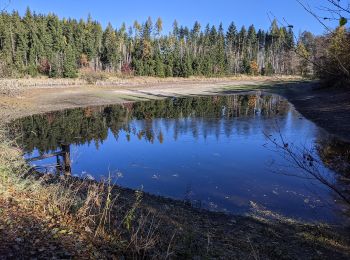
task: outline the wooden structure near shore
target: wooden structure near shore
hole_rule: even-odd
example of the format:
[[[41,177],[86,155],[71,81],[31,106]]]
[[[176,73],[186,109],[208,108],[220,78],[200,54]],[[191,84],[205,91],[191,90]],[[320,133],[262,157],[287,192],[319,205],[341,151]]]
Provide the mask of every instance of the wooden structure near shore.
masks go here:
[[[54,165],[58,174],[62,173],[65,175],[71,175],[71,169],[70,148],[70,144],[62,144],[61,147],[61,151],[55,152],[50,154],[46,154],[39,156],[27,159],[27,162],[31,162],[44,160],[48,158],[56,157],[56,164]]]

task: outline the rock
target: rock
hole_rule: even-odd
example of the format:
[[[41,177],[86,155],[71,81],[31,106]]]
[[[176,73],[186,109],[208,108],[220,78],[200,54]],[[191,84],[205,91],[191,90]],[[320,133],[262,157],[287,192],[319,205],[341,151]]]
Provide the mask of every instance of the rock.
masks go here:
[[[23,241],[23,239],[21,238],[17,238],[14,240],[18,243],[22,243]]]

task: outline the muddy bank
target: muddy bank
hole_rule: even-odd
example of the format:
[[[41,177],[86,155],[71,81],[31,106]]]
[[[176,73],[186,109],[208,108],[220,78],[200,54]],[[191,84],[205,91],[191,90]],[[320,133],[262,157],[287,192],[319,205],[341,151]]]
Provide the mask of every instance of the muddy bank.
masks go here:
[[[193,207],[187,202],[169,199],[144,193],[142,207],[155,213],[160,222],[159,229],[164,250],[168,243],[171,235],[173,235],[173,257],[190,258],[249,259],[306,259],[315,258],[326,259],[330,257],[341,259],[350,257],[350,229],[338,226],[326,226],[322,224],[310,224],[284,217],[260,207],[252,202],[252,210],[250,215],[240,216],[215,212]],[[117,192],[122,195],[121,199],[127,203],[135,195],[133,190],[116,187]]]
[[[350,93],[349,89],[344,89],[320,88],[317,83],[305,83],[303,84],[286,84],[284,88],[275,93],[279,93],[288,99],[303,116],[317,124],[321,128],[347,142],[350,142],[350,135],[349,131],[350,127]]]
[[[286,98],[290,103],[294,105],[295,109],[299,112],[306,118],[310,120],[331,134],[346,142],[350,142],[350,136],[349,132],[350,126],[350,93],[349,89],[325,88],[320,88],[318,83],[310,81],[311,82],[289,82],[272,84],[268,84],[251,90],[261,90],[266,92],[280,95]],[[226,89],[216,94],[233,94],[238,92],[234,89]]]
[[[134,252],[113,246],[113,242],[108,241],[91,240],[89,248],[81,248],[86,241],[80,242],[80,246],[76,246],[60,244],[58,238],[67,239],[67,234],[61,234],[54,239],[44,242],[42,247],[47,252],[48,247],[54,245],[54,250],[50,251],[51,257],[66,255],[73,258],[81,256],[85,257],[95,255],[102,259],[108,259],[112,257],[131,259],[141,258],[172,259],[306,259],[314,258],[321,259],[348,259],[350,255],[350,229],[338,226],[328,226],[321,224],[309,224],[286,218],[275,213],[261,208],[252,202],[252,214],[248,216],[237,216],[213,212],[193,207],[187,202],[142,193],[142,198],[134,213],[131,230],[137,229],[139,224],[138,220],[143,218],[142,228],[139,232],[140,243],[150,233],[153,244],[139,255]],[[112,198],[116,196],[117,200],[111,214],[112,220],[119,224],[122,219],[134,205],[137,197],[134,190],[114,186],[112,190]],[[11,251],[12,256],[30,257],[37,249],[30,244],[30,239],[22,240],[23,247]],[[81,235],[75,230],[68,241],[74,244],[72,238],[90,237],[89,231],[83,231]],[[95,183],[86,179],[83,185],[80,179],[72,178],[71,182],[76,181],[74,186],[82,186]],[[122,225],[117,228],[123,234],[121,238],[127,240],[130,232]],[[61,180],[45,175],[45,182],[51,185]],[[18,245],[18,240],[11,243],[4,243],[13,249],[13,244]],[[6,250],[0,246],[0,252],[6,255]],[[79,191],[84,192],[85,187]]]

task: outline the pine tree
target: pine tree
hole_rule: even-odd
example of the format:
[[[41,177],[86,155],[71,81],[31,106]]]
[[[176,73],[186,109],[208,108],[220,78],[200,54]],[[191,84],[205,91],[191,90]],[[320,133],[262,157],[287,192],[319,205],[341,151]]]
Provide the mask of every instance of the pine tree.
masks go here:
[[[35,76],[39,73],[38,72],[37,68],[39,64],[39,60],[40,54],[42,51],[42,44],[39,39],[38,35],[37,24],[29,8],[27,8],[26,13],[24,17],[24,22],[26,26],[27,30],[28,48],[29,46],[28,59],[28,74]]]
[[[163,22],[161,18],[159,17],[156,22],[155,27],[156,37],[159,37],[163,29]]]
[[[49,72],[49,76],[53,78],[60,78],[64,76],[63,73],[64,70],[63,65],[64,60],[63,57],[63,53],[54,53],[52,59],[50,62],[51,64],[51,68]]]
[[[14,70],[13,65],[14,56],[15,52],[15,48],[13,36],[13,27],[11,22],[11,18],[8,14],[4,13],[2,13],[0,17],[0,77],[7,77],[12,75]]]
[[[108,24],[108,25],[103,34],[102,41],[102,52],[101,59],[104,69],[111,71],[115,70],[118,64],[119,60],[118,43],[116,33],[113,28],[111,24]]]
[[[238,70],[237,65],[237,29],[234,23],[232,22],[229,26],[226,35],[226,41],[225,39],[226,44],[225,49],[227,60],[228,73],[232,74],[230,73],[236,74]]]
[[[278,27],[277,22],[273,21],[269,31],[256,30],[253,25],[246,30],[244,25],[238,33],[235,24],[231,23],[225,33],[222,23],[217,27],[208,25],[202,30],[199,22],[195,22],[191,30],[186,26],[180,26],[175,19],[173,26],[173,31],[168,35],[162,35],[163,25],[162,19],[158,18],[154,25],[150,17],[142,25],[136,21],[129,31],[124,23],[118,30],[110,24],[103,30],[100,24],[89,15],[87,20],[59,19],[55,14],[43,15],[37,15],[28,9],[22,18],[17,12],[10,14],[4,12],[0,13],[0,76],[21,76],[27,74],[34,76],[39,73],[55,77],[76,77],[78,65],[82,68],[90,67],[96,71],[103,70],[113,73],[123,73],[139,75],[164,77],[177,76],[186,77],[194,75],[212,76],[229,75],[240,73],[295,73],[295,59],[292,52],[294,45],[292,28]],[[315,46],[310,46],[306,43],[302,43],[310,55],[315,55]]]
[[[25,73],[27,65],[28,65],[27,55],[28,51],[28,40],[27,40],[25,27],[18,13],[14,12],[12,15],[13,28],[11,24],[11,29],[13,36],[13,40],[16,44],[15,45],[15,51],[14,64],[18,72],[21,74]]]
[[[72,45],[68,44],[66,48],[65,48],[63,68],[63,76],[69,78],[73,78],[77,77],[77,64],[74,50],[73,49]]]

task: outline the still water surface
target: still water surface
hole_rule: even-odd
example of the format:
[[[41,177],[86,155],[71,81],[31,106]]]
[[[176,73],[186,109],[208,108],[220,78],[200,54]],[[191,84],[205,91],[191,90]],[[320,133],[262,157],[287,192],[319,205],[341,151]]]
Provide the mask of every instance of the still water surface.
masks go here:
[[[280,153],[276,151],[266,136],[278,138],[280,133],[290,143],[302,146],[313,147],[323,135],[315,125],[301,116],[285,99],[278,96],[255,93],[248,95],[237,95],[210,97],[192,97],[143,102],[131,104],[74,109],[33,116],[22,119],[16,123],[23,136],[21,142],[26,154],[25,158],[34,158],[43,155],[55,155],[53,152],[68,151],[69,166],[66,170],[77,176],[88,175],[97,180],[106,178],[110,173],[118,185],[135,189],[140,189],[153,194],[191,201],[195,205],[214,210],[243,214],[251,211],[251,201],[277,213],[290,217],[313,221],[339,222],[341,217],[339,204],[334,201],[335,197],[328,189],[317,182],[287,175],[299,173],[300,169],[292,167]],[[66,156],[55,156],[31,162],[43,171],[56,171],[55,163],[64,164]],[[324,167],[325,172],[331,171]]]

